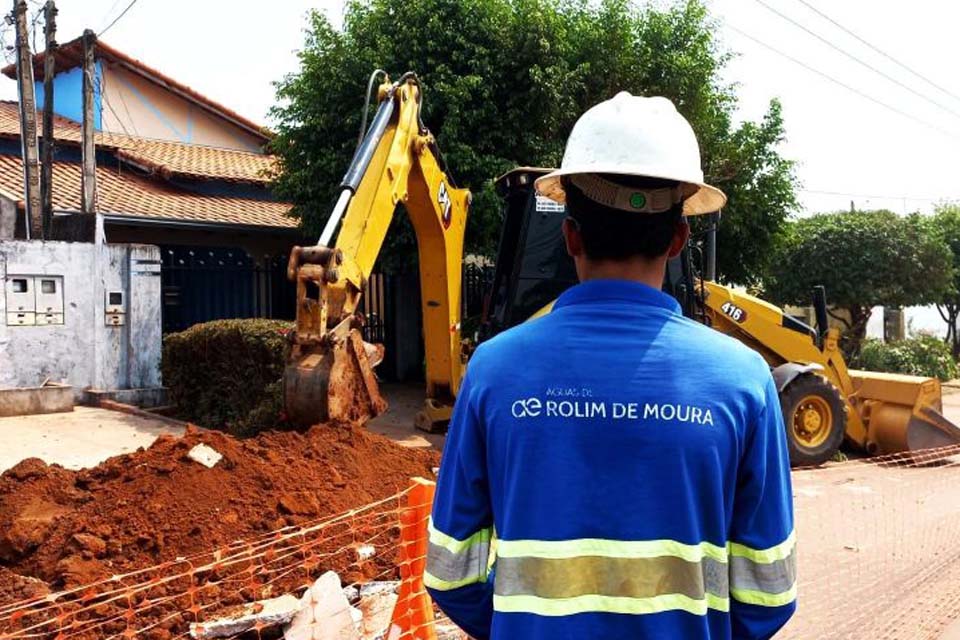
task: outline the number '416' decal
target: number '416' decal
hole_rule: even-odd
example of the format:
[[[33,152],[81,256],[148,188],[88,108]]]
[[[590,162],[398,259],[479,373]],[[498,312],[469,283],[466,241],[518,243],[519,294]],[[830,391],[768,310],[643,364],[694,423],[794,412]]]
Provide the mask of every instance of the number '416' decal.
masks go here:
[[[728,301],[723,303],[721,306],[721,311],[732,319],[738,323],[743,323],[747,317],[747,312],[741,308]]]

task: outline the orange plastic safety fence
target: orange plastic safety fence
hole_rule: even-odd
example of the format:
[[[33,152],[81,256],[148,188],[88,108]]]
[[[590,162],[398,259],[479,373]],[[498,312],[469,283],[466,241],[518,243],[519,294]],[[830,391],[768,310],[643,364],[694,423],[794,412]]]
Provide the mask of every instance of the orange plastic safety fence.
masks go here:
[[[0,640],[47,638],[61,640],[141,637],[150,640],[165,640],[190,637],[190,624],[203,624],[238,609],[248,603],[288,593],[299,594],[326,570],[336,570],[346,583],[358,586],[371,580],[398,580],[398,561],[401,557],[400,518],[407,508],[409,488],[393,496],[332,517],[274,531],[249,540],[240,540],[212,552],[174,560],[43,597],[0,604]],[[258,635],[263,627],[256,626],[251,631]]]
[[[776,636],[778,640],[821,638],[931,640],[940,638],[945,627],[960,616],[960,488],[960,445],[945,448],[828,465],[824,468],[795,471],[793,477],[798,547],[798,610],[793,620]]]

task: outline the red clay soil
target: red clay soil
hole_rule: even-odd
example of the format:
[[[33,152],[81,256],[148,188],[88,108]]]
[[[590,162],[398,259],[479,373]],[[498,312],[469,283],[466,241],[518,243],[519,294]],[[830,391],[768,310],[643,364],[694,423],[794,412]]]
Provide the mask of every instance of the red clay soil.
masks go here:
[[[95,468],[74,472],[30,458],[0,475],[0,605],[41,592],[47,586],[57,591],[184,556],[208,552],[234,541],[331,515],[390,496],[406,486],[412,476],[430,477],[439,460],[436,452],[404,448],[380,436],[359,429],[347,430],[318,426],[306,433],[270,432],[242,441],[221,433],[191,429],[181,439],[163,435],[148,449],[110,459]],[[203,442],[225,456],[212,470],[186,457],[190,449]],[[40,579],[44,584],[18,578],[12,574]]]

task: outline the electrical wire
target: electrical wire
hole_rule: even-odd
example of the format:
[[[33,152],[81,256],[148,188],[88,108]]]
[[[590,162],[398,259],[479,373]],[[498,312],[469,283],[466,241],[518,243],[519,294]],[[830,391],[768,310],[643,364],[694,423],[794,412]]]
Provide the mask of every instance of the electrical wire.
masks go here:
[[[780,11],[763,0],[753,0],[757,3],[776,15],[820,41],[841,54],[903,89],[953,115],[960,118],[960,112],[942,104],[924,93],[917,90],[844,49],[806,26]]]
[[[123,11],[106,27],[98,33],[98,37],[102,36],[107,31],[113,26],[136,4],[138,0],[132,0]]]
[[[795,0],[806,7],[841,30],[860,42],[872,50],[923,81],[947,95],[957,100],[960,100],[960,96],[950,91],[877,47],[817,8],[805,0]]]
[[[960,139],[960,133],[948,130],[913,115],[887,103],[843,82],[836,78],[765,42],[749,34],[730,23],[725,21],[728,28],[742,36],[821,77],[871,102],[901,116],[952,138]]]
[[[824,195],[850,197],[881,199],[917,201],[932,202],[947,201],[960,199],[960,197],[944,196],[931,197],[925,196],[918,196],[896,195],[889,194],[885,195],[878,194],[856,193],[838,191],[811,189],[802,188],[797,190],[804,193],[819,195]]]

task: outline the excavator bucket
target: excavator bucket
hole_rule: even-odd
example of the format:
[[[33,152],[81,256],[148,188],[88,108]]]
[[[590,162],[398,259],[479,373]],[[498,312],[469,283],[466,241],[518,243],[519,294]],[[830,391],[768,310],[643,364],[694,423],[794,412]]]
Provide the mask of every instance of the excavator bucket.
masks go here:
[[[349,424],[362,424],[385,411],[388,406],[380,394],[373,368],[383,359],[383,346],[364,342],[358,328],[350,328],[341,336],[334,335],[313,347],[303,348],[286,365],[283,378],[283,389],[287,419],[301,428],[320,423]]]
[[[873,455],[878,455],[921,450],[952,445],[960,443],[960,428],[942,415],[942,395],[940,382],[936,379],[890,373],[850,370],[857,403],[867,430],[866,450]]]
[[[329,297],[326,282],[335,278],[336,268],[343,262],[339,251],[320,246],[312,247],[293,247],[288,266],[288,277],[297,284],[297,316],[290,354],[283,376],[284,409],[288,420],[297,426],[304,428],[320,423],[349,424],[362,424],[385,411],[387,404],[381,395],[373,368],[383,359],[383,346],[364,342],[359,328],[363,325],[356,316],[346,316],[332,328],[328,328]]]

